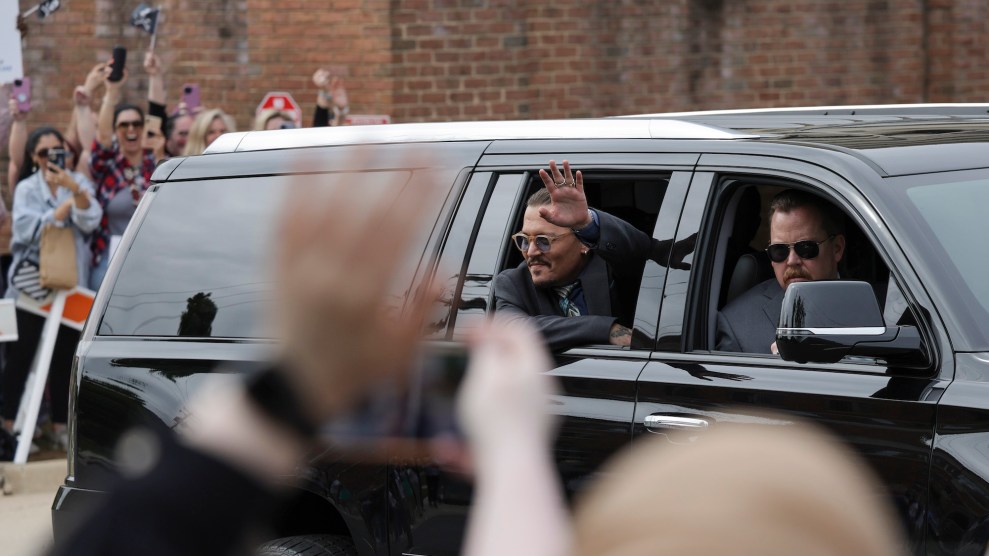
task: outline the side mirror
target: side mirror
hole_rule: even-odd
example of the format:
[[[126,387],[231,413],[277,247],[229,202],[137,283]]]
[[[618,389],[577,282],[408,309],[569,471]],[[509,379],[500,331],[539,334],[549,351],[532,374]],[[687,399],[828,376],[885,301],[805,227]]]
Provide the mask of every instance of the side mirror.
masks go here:
[[[860,281],[835,280],[794,283],[787,288],[784,296],[776,338],[778,350],[783,359],[800,363],[812,362],[823,363],[837,362],[846,356],[854,355],[884,359],[890,367],[919,369],[928,368],[932,361],[924,348],[918,329],[911,326],[886,326],[871,285]]]

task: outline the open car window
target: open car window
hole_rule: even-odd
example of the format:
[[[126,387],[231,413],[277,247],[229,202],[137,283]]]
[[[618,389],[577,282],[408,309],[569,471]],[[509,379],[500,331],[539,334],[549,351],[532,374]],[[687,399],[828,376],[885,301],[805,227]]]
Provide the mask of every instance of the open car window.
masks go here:
[[[712,269],[708,291],[707,318],[697,320],[704,324],[707,349],[719,351],[718,320],[723,310],[748,292],[757,290],[768,291],[773,287],[764,285],[776,280],[771,263],[765,249],[770,241],[770,204],[777,193],[789,188],[803,189],[821,196],[820,192],[811,190],[804,184],[782,182],[776,179],[745,176],[722,179],[723,193],[715,210],[721,217],[711,219],[715,229],[711,230],[713,238]],[[838,265],[839,279],[862,280],[872,285],[887,326],[911,324],[913,319],[902,291],[892,278],[889,269],[878,253],[869,237],[848,214],[836,209],[841,218],[845,239],[844,255]],[[757,308],[755,303],[743,305],[754,308],[749,313],[752,319],[769,318],[761,314],[769,305],[768,298]],[[757,353],[743,349],[721,349],[733,353]],[[853,362],[874,362],[857,356]],[[732,307],[736,312],[741,304]],[[762,353],[769,358],[772,354]]]

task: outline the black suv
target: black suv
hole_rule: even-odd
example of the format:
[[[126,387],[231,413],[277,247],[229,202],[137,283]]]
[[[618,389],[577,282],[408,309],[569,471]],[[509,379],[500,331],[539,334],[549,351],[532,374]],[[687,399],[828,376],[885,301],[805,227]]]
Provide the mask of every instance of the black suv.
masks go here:
[[[524,199],[541,184],[535,171],[563,158],[584,172],[589,202],[664,241],[696,237],[695,250],[673,268],[647,261],[639,280],[620,286],[635,305],[633,346],[588,345],[558,354],[554,370],[564,389],[554,405],[564,419],[554,453],[567,494],[578,492],[605,459],[640,436],[691,427],[702,442],[705,429],[729,422],[786,427],[786,420],[761,418],[766,409],[818,422],[840,436],[872,465],[900,514],[912,554],[982,554],[989,536],[989,221],[989,107],[982,104],[700,113],[583,120],[431,124],[235,133],[222,136],[204,155],[162,163],[109,269],[83,334],[73,375],[68,475],[53,504],[55,537],[63,535],[122,469],[114,448],[132,426],[153,421],[173,428],[188,418],[183,406],[202,380],[228,362],[257,360],[269,347],[259,315],[270,290],[267,259],[275,212],[299,154],[308,160],[307,171],[358,183],[380,172],[403,172],[408,187],[439,180],[449,190],[445,205],[410,253],[408,292],[440,268],[447,288],[444,303],[429,320],[431,340],[456,344],[493,309],[491,285],[496,273],[521,262],[508,237],[520,228]],[[450,554],[458,552],[471,488],[427,462],[363,464],[340,460],[332,451],[319,455],[293,479],[300,493],[274,536],[348,539],[357,554]],[[772,194],[784,188],[802,189],[824,197],[845,215],[847,246],[840,282],[803,284],[784,306],[786,329],[778,334],[783,357],[716,351],[716,312],[741,291],[770,275],[769,265],[742,265],[739,249],[757,252],[768,244],[766,209]],[[393,166],[406,150],[425,146],[432,156],[416,169]],[[877,296],[875,304],[858,302],[864,281]],[[356,144],[372,144],[377,157],[355,157]],[[671,442],[669,450],[691,449]]]

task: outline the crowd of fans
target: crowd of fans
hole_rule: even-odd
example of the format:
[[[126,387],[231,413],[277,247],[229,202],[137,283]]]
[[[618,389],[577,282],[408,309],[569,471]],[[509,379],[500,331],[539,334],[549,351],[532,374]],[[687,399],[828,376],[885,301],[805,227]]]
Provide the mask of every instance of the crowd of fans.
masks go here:
[[[171,157],[201,155],[220,135],[237,130],[235,119],[221,108],[187,103],[186,96],[169,108],[166,101],[165,67],[156,52],[148,51],[142,65],[148,80],[147,106],[126,102],[122,90],[129,76],[126,68],[119,79],[112,78],[112,60],[93,66],[82,83],[72,91],[73,111],[63,131],[49,126],[27,129],[28,109],[13,98],[10,84],[0,86],[0,151],[7,146],[11,206],[0,200],[0,281],[4,297],[15,300],[31,292],[40,301],[47,292],[11,278],[27,276],[37,268],[41,230],[47,223],[72,229],[77,242],[78,285],[96,291],[105,276],[110,256],[149,185],[156,165]],[[0,413],[3,429],[12,433],[21,397],[45,319],[17,307],[18,341],[5,345],[0,374]],[[79,332],[61,326],[50,368],[50,403],[51,431],[48,439],[55,449],[65,449],[67,436],[65,429],[69,371]],[[342,125],[349,110],[349,99],[341,78],[320,67],[312,77],[317,93],[312,126]],[[295,115],[288,111],[263,110],[255,117],[255,131],[296,127]]]

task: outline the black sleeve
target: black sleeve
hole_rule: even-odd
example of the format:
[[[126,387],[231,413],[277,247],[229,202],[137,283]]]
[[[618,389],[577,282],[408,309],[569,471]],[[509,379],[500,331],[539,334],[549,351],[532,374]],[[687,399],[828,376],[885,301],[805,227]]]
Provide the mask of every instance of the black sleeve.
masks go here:
[[[168,118],[165,105],[161,104],[152,101],[148,101],[148,114],[153,116],[157,116],[161,118],[162,122],[162,130],[167,129],[167,122]]]
[[[145,474],[136,478],[123,480],[110,490],[102,503],[74,532],[53,548],[53,555],[188,555],[253,554],[252,544],[259,538],[258,533],[271,523],[280,500],[274,493],[252,478],[224,463],[184,445],[170,432],[157,434],[161,448],[158,464]]]
[[[312,127],[325,127],[330,126],[330,110],[327,108],[323,108],[317,105],[314,114]]]
[[[510,269],[498,274],[494,279],[495,318],[501,321],[510,323],[522,318],[537,329],[542,335],[551,351],[558,352],[577,346],[595,344],[608,344],[610,329],[617,319],[611,316],[587,315],[572,317],[532,314],[539,311],[528,311],[526,307],[532,307],[536,304],[524,300],[524,293],[513,283],[512,274],[517,269]]]

